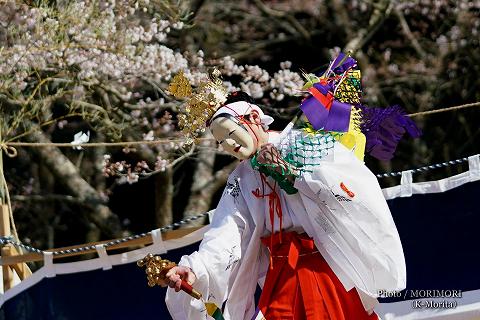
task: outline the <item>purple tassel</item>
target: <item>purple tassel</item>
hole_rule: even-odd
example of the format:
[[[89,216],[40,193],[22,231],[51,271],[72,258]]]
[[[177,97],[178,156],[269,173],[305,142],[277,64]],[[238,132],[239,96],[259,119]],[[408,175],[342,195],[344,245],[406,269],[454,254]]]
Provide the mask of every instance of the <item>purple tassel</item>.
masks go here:
[[[362,110],[361,131],[366,135],[366,151],[374,157],[380,160],[391,160],[399,142],[405,133],[407,133],[414,138],[421,136],[421,132],[413,121],[408,117],[403,109],[397,105],[384,108],[372,108],[361,105],[356,105]],[[348,130],[351,110],[351,105],[338,101],[334,99],[329,110],[312,96],[303,101],[300,107],[315,130],[322,129],[329,131],[345,132]],[[356,67],[357,61],[341,52],[335,59],[330,67],[335,75],[340,75],[352,68]],[[326,95],[335,91],[336,81],[335,76],[314,84],[313,85],[321,94]]]
[[[366,151],[379,160],[391,160],[398,144],[406,131],[412,138],[416,138],[421,135],[421,131],[412,120],[408,117],[403,109],[397,105],[392,106],[385,108],[371,108],[360,105],[358,106],[362,111],[362,122],[361,129],[366,137]]]
[[[349,128],[350,117],[351,113],[351,105],[334,100],[330,109],[326,123],[323,130],[330,131],[343,132],[347,132]]]
[[[332,66],[332,71],[336,74],[340,74],[344,72],[348,69],[357,65],[357,61],[351,57],[349,57],[345,58],[345,54],[344,53],[340,53],[335,60]],[[343,62],[341,60],[345,59]]]
[[[357,61],[351,57],[347,57],[342,63],[342,61],[345,57],[345,53],[340,53],[335,59],[331,67],[331,70],[334,74],[339,75],[343,73],[350,68],[353,68],[357,66]],[[324,74],[325,70],[317,74],[319,76]]]
[[[324,127],[328,117],[329,111],[317,100],[312,95],[310,97],[304,100],[300,106],[300,108],[303,112],[316,131]]]

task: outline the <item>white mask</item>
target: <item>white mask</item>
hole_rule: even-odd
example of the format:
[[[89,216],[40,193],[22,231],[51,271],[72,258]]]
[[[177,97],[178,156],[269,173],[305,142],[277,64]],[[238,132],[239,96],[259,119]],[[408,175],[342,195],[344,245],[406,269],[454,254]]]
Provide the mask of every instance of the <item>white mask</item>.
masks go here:
[[[225,151],[239,159],[246,159],[255,153],[258,145],[255,137],[252,137],[252,134],[234,120],[229,117],[219,116],[210,124],[210,130],[217,141]]]
[[[273,118],[264,114],[262,110],[257,106],[243,101],[239,101],[221,107],[212,117],[212,121],[210,124],[210,130],[217,141],[223,148],[227,152],[237,158],[242,159],[246,159],[252,156],[262,144],[268,141],[267,125],[273,122]],[[249,121],[240,121],[240,117],[249,116]]]

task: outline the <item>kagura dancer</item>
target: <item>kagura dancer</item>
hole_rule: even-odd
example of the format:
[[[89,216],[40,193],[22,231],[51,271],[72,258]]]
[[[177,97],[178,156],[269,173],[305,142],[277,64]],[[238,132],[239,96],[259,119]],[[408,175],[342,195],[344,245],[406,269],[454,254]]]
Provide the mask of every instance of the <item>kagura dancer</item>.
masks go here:
[[[217,104],[204,101],[202,107],[213,109],[203,117],[214,137],[226,152],[242,160],[230,176],[208,231],[201,242],[199,250],[182,258],[178,265],[167,272],[167,281],[172,289],[168,289],[166,301],[173,319],[206,319],[206,313],[204,304],[186,294],[177,293],[182,279],[188,281],[211,302],[222,307],[224,319],[312,319],[357,320],[378,318],[374,311],[379,290],[396,291],[404,289],[406,284],[406,271],[402,246],[390,212],[376,178],[363,163],[363,149],[388,158],[393,151],[400,136],[406,131],[416,136],[415,126],[395,108],[385,108],[381,116],[359,104],[356,63],[352,58],[337,58],[321,78],[309,74],[305,88],[311,95],[301,106],[309,122],[306,128],[291,130],[279,138],[279,133],[268,131],[268,125],[274,120],[262,112],[245,93],[237,92]],[[181,120],[188,131],[198,133],[198,115],[192,114],[197,120],[191,128],[187,117]],[[255,305],[254,294],[258,284],[263,288],[259,303]],[[203,98],[218,99],[213,86]],[[190,106],[198,106],[202,100],[197,95]],[[376,133],[376,142],[369,141],[369,135]],[[311,111],[323,107],[320,114]],[[352,97],[350,87],[358,94]]]

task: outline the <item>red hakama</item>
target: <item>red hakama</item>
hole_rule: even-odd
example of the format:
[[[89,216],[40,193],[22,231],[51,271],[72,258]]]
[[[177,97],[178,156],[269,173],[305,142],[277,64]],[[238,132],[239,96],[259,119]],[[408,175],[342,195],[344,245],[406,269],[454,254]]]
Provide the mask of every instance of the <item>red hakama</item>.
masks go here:
[[[285,319],[332,320],[378,320],[376,313],[368,315],[363,306],[355,288],[347,292],[335,274],[315,247],[313,239],[304,234],[299,234],[295,232],[283,232],[263,238],[262,242],[270,248],[271,256],[271,263],[260,299],[258,308],[267,320]]]

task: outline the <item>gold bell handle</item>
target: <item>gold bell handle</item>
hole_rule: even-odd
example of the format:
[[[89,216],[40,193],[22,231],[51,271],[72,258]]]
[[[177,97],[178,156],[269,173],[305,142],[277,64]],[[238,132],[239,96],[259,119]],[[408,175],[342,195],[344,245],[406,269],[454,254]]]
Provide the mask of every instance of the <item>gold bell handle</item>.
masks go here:
[[[165,259],[161,259],[161,256],[156,256],[152,254],[148,254],[146,257],[136,262],[139,267],[145,267],[149,286],[153,286],[156,284],[166,287],[165,278],[166,273],[173,267],[177,265],[170,261]],[[193,288],[191,284],[186,281],[182,279],[180,289],[196,299],[201,299],[202,294]]]

